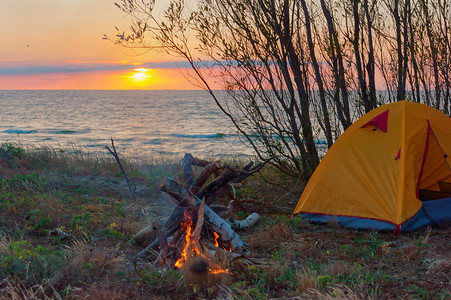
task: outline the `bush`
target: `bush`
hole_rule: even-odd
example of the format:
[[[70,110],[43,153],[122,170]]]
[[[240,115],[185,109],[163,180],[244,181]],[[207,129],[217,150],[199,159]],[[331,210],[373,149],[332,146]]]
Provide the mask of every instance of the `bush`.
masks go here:
[[[0,160],[8,166],[12,168],[17,166],[19,160],[25,157],[25,153],[26,153],[24,149],[17,146],[12,143],[2,143],[0,147]]]
[[[20,279],[23,281],[32,281],[37,282],[51,277],[67,263],[64,256],[60,250],[53,251],[52,249],[46,248],[40,245],[35,247],[27,241],[12,241],[8,246],[6,252],[0,256],[0,277],[7,278],[15,277]]]

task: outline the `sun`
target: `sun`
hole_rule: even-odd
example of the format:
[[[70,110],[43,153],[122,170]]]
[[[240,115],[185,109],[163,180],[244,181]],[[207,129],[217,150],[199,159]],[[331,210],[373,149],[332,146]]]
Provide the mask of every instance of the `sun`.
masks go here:
[[[142,84],[147,82],[151,77],[149,73],[150,70],[145,68],[136,68],[138,69],[134,69],[132,74],[129,77],[134,83],[138,84]]]

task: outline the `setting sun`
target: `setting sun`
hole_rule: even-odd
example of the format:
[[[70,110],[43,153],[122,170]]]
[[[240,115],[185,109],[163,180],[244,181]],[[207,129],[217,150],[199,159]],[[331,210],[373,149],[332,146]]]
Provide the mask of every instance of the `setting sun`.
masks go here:
[[[150,74],[148,74],[150,70],[145,68],[136,68],[138,69],[134,69],[134,72],[130,77],[134,82],[139,83],[143,83],[143,82],[148,80],[151,78]]]

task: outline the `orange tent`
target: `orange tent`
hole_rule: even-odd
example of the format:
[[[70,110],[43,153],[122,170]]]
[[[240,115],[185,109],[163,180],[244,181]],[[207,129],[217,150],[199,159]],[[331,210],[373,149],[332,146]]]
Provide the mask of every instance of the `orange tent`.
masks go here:
[[[402,101],[384,105],[373,110],[362,117],[349,127],[337,140],[324,157],[309,181],[293,213],[302,214],[304,219],[322,222],[334,220],[347,227],[356,228],[371,228],[385,230],[412,230],[424,225],[451,219],[451,118],[434,108],[414,102]]]

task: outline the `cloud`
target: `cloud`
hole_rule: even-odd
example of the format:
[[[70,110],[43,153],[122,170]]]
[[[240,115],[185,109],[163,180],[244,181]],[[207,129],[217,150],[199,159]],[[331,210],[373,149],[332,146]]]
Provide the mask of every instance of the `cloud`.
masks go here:
[[[152,63],[144,63],[140,66],[151,69],[155,68],[162,69],[182,68],[191,68],[191,66],[188,62],[184,61],[180,62],[172,62]]]
[[[0,65],[0,75],[25,75],[57,73],[74,73],[87,72],[110,71],[124,70],[134,68],[133,64],[127,65],[115,64],[93,63],[81,63],[79,64],[72,64],[50,65],[30,65],[26,64],[10,65],[4,66]]]
[[[137,66],[152,69],[163,69],[186,68],[190,67],[189,63],[185,62],[170,62],[152,63],[154,62],[139,63],[126,61],[114,62],[108,62],[96,61],[92,62],[78,61],[66,61],[66,63],[60,64],[51,64],[45,65],[35,64],[31,64],[27,61],[9,60],[8,61],[0,60],[0,75],[27,75],[42,74],[65,73],[99,72],[100,71],[113,71],[128,70],[137,68]]]

